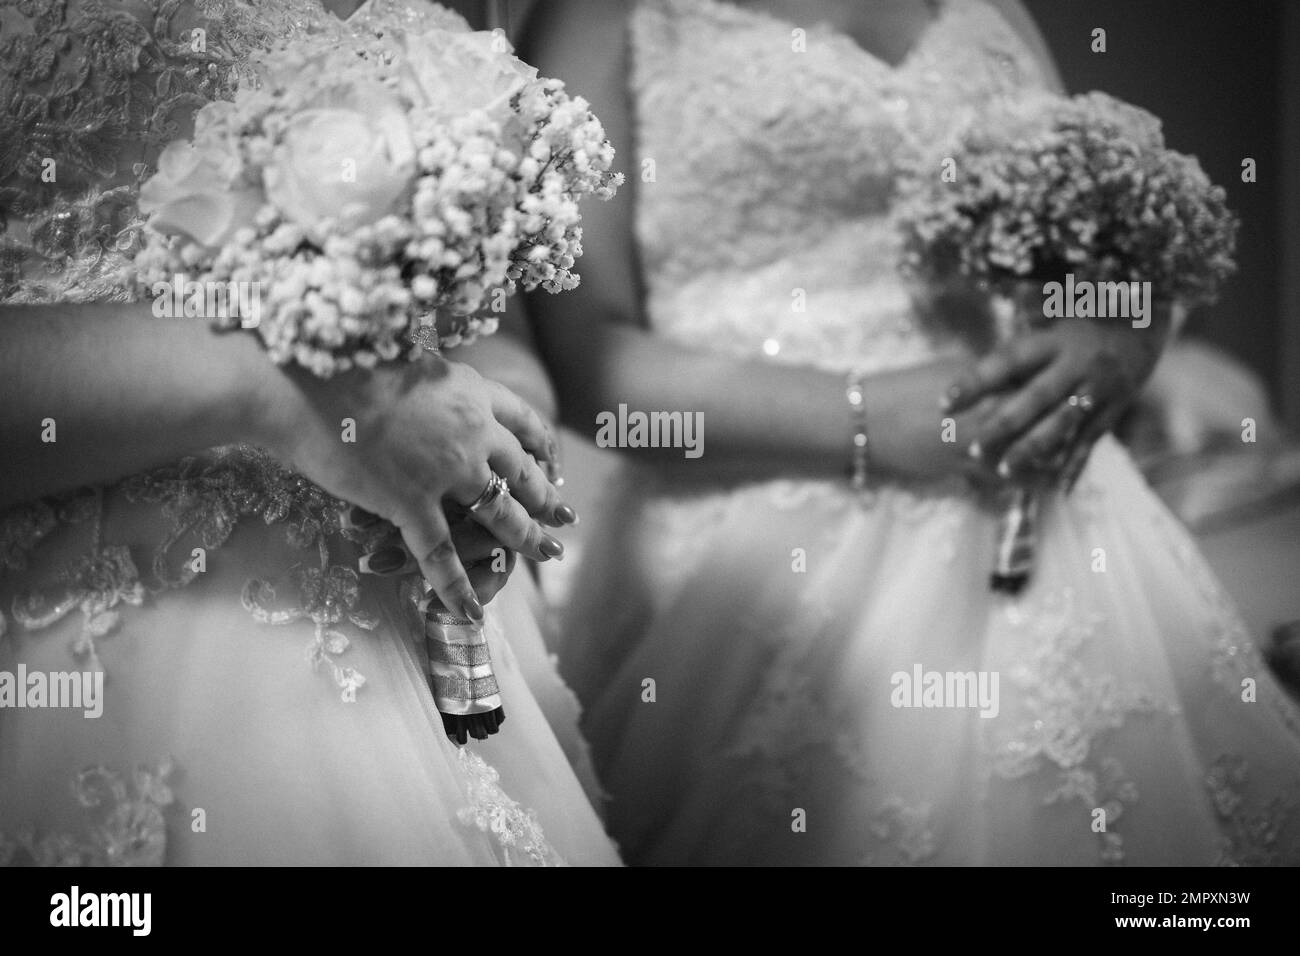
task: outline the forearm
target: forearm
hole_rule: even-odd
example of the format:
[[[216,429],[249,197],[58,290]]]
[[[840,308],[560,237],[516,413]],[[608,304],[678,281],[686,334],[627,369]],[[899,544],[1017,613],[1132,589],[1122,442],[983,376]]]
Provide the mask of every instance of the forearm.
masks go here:
[[[539,336],[554,376],[564,422],[579,433],[595,438],[600,413],[617,413],[621,404],[630,411],[698,413],[702,418],[705,456],[712,461],[744,461],[756,475],[793,473],[818,477],[843,477],[850,458],[853,422],[846,395],[846,379],[842,375],[812,368],[739,360],[728,356],[692,350],[625,324],[592,321],[574,342],[546,333]],[[690,464],[676,448],[635,448],[628,453]],[[885,396],[876,396],[873,413],[884,413]]]
[[[201,320],[155,320],[146,304],[13,306],[0,309],[0,448],[4,464],[0,480],[0,507],[6,507],[37,495],[87,484],[110,481],[199,449],[258,437],[256,397],[266,376],[281,374],[269,363],[251,334],[213,334]]]

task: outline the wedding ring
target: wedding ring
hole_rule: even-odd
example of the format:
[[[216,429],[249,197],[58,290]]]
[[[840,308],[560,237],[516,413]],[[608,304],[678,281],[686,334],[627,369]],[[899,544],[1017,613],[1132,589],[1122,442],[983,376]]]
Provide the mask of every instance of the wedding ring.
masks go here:
[[[476,512],[495,501],[499,497],[510,494],[507,481],[499,475],[492,473],[484,490],[474,502],[467,507],[470,512]]]
[[[1068,404],[1078,409],[1085,414],[1091,411],[1095,403],[1093,397],[1087,393],[1077,393],[1070,396],[1068,400]]]

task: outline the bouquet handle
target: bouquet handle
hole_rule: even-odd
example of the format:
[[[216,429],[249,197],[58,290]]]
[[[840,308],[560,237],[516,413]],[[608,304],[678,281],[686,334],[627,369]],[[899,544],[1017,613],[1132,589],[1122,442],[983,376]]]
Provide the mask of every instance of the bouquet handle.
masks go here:
[[[398,560],[383,554],[395,550],[392,545],[378,552],[374,550],[391,539],[395,527],[363,509],[349,506],[340,513],[340,527],[361,546],[358,568],[363,574],[405,578],[402,594],[414,607],[422,626],[427,656],[427,675],[435,706],[441,715],[444,731],[457,745],[465,745],[470,737],[480,740],[497,733],[505,718],[499,689],[483,627],[474,621],[446,608],[418,573],[418,564],[403,544]]]
[[[1003,507],[998,520],[994,566],[990,575],[990,590],[1015,596],[1029,583],[1035,565],[1041,492],[1037,489],[1015,484],[1003,497]],[[1002,344],[1031,330],[1030,310],[1032,302],[1041,302],[1041,287],[1035,283],[1018,283],[1011,291],[994,293],[992,305],[993,328],[995,341]]]
[[[505,718],[499,687],[493,670],[490,652],[482,626],[447,609],[432,598],[423,610],[425,641],[428,658],[428,674],[435,705],[440,713],[446,735],[460,746],[466,744],[470,736],[480,740],[497,733]]]
[[[997,546],[995,561],[990,577],[990,590],[1013,595],[1018,594],[1028,582],[1032,574],[1036,552],[1038,517],[1040,494],[1036,490],[1019,486],[1012,489],[998,523]]]

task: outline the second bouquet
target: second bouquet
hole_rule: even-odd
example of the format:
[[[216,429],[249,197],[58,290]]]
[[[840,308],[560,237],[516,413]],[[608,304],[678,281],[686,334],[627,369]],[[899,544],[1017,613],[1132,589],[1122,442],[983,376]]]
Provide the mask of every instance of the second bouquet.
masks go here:
[[[1195,159],[1167,148],[1156,116],[1099,92],[1068,98],[1043,93],[1011,98],[956,135],[944,171],[915,171],[904,183],[896,213],[903,240],[902,270],[931,289],[956,283],[974,288],[994,301],[994,340],[1004,343],[1065,315],[1108,322],[1132,321],[1135,328],[1150,328],[1153,313],[1191,307],[1214,298],[1223,280],[1233,271],[1236,221],[1226,206],[1224,189],[1212,184]],[[1031,487],[1007,488],[990,584],[994,590],[1016,593],[1029,581],[1033,567],[1040,491]],[[1082,407],[1087,396],[1074,397]]]

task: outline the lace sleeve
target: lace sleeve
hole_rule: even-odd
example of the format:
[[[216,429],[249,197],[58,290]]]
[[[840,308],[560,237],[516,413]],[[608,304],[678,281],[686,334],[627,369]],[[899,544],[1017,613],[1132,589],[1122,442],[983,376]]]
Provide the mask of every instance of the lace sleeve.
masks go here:
[[[188,131],[195,110],[210,100],[229,97],[246,72],[250,56],[286,36],[306,29],[320,29],[330,15],[314,0],[281,0],[260,5],[241,0],[15,0],[0,0],[0,247],[0,301],[27,302],[113,300],[127,297],[119,275],[136,248],[140,223],[135,204],[137,187],[166,143]]]

